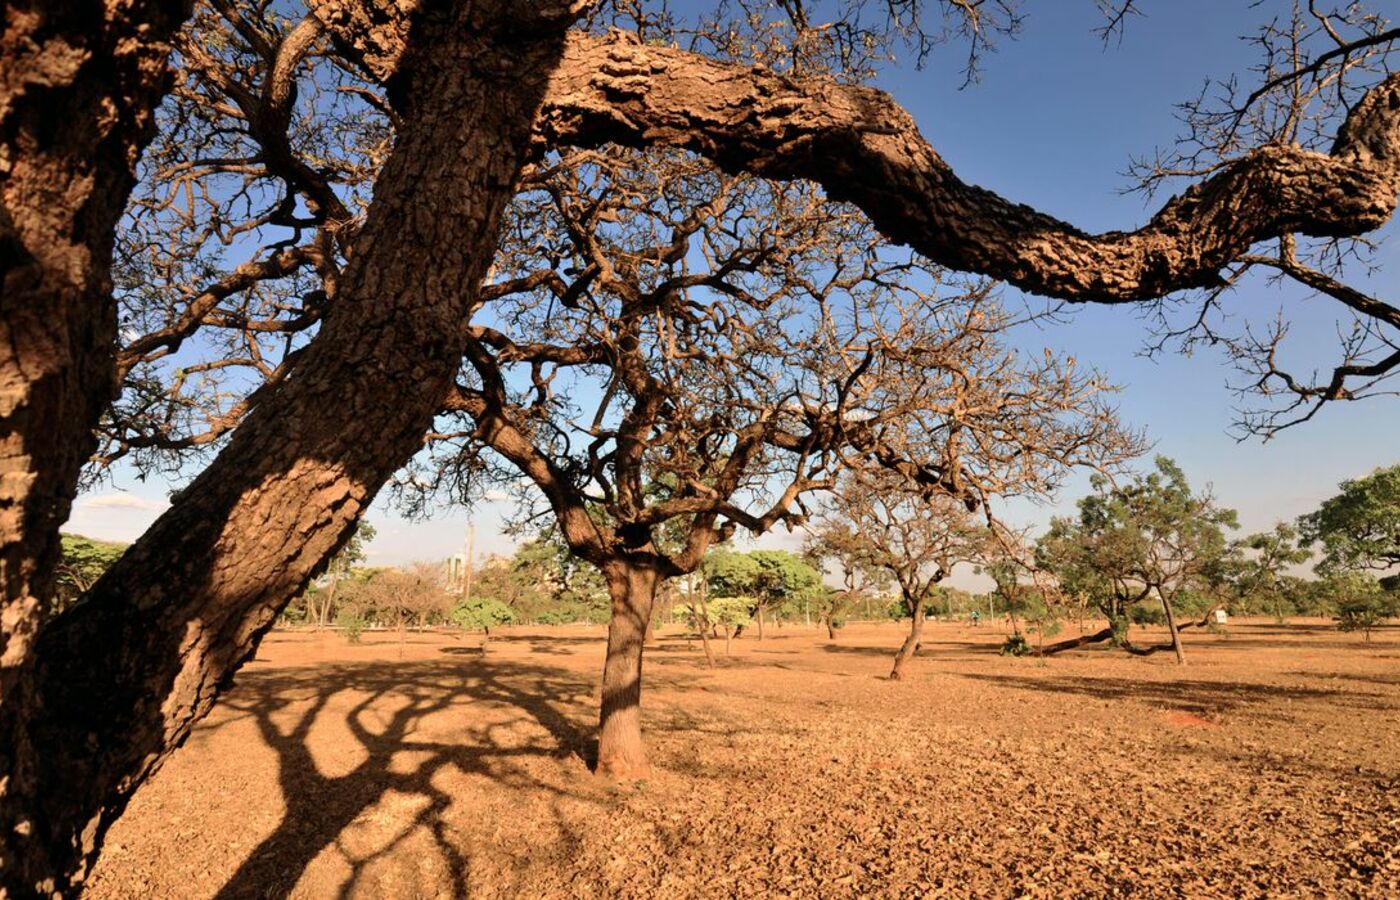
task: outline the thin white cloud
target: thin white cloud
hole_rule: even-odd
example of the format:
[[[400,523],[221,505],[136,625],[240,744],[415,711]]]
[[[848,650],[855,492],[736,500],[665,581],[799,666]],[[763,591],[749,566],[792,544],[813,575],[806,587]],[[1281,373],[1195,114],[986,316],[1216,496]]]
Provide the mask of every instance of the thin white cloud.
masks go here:
[[[124,492],[117,493],[83,497],[78,500],[76,505],[85,509],[127,509],[147,511],[162,511],[169,506],[168,501],[147,498]]]

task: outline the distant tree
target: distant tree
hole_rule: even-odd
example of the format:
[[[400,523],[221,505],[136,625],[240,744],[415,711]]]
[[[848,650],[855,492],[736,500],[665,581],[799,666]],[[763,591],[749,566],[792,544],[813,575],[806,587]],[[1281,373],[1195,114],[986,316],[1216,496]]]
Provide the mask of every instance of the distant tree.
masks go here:
[[[479,596],[458,600],[451,610],[450,618],[458,627],[471,631],[480,630],[483,634],[481,647],[484,653],[488,645],[491,628],[516,621],[516,615],[512,609],[494,598]]]
[[[365,611],[366,615],[373,620],[398,631],[401,645],[410,626],[423,627],[445,619],[451,606],[451,601],[442,581],[441,566],[427,563],[416,563],[404,569],[388,568],[378,570],[356,585],[354,605]]]
[[[1084,591],[1095,597],[1110,621],[1108,630],[1044,649],[1047,653],[1100,640],[1116,640],[1132,651],[1126,639],[1126,619],[1130,608],[1155,594],[1160,602],[1178,664],[1186,663],[1173,605],[1220,589],[1225,579],[1229,548],[1223,529],[1237,527],[1235,510],[1220,508],[1209,493],[1193,493],[1183,471],[1171,460],[1160,455],[1155,462],[1155,471],[1118,488],[1100,475],[1093,478],[1094,493],[1079,500],[1079,519],[1056,518],[1037,548],[1039,566],[1057,575],[1063,590]]]
[[[1323,555],[1319,567],[1324,571],[1359,569],[1385,570],[1400,564],[1400,464],[1377,470],[1365,477],[1341,482],[1340,493],[1324,502],[1319,509],[1299,519],[1305,547],[1320,543]]]
[[[54,601],[56,611],[66,608],[93,585],[97,580],[125,551],[128,545],[120,543],[100,541],[79,535],[61,534],[61,558],[57,572]]]
[[[377,535],[377,531],[368,520],[362,519],[357,522],[350,538],[337,554],[331,557],[322,580],[324,588],[313,593],[307,592],[309,619],[313,620],[319,628],[324,628],[330,620],[336,601],[337,590],[340,583],[351,572],[352,568],[366,560],[366,547]],[[313,614],[310,608],[313,603],[316,607]]]
[[[823,518],[809,531],[804,547],[804,553],[818,569],[829,563],[836,567],[842,582],[842,589],[822,592],[817,600],[820,619],[827,629],[829,639],[834,640],[847,612],[871,594],[887,590],[891,583],[888,571],[873,563],[866,550],[866,544],[850,522],[837,518]]]
[[[850,551],[865,567],[883,569],[897,587],[903,612],[910,620],[909,632],[896,655],[889,679],[902,680],[909,661],[919,649],[923,626],[938,584],[950,575],[957,564],[981,559],[989,540],[989,530],[966,505],[945,495],[919,492],[894,475],[871,471],[844,479],[819,518],[821,530],[845,528],[857,543]]]
[[[1239,551],[1235,566],[1235,580],[1242,602],[1252,606],[1260,606],[1272,612],[1278,622],[1284,621],[1284,609],[1292,606],[1292,599],[1298,592],[1297,578],[1288,575],[1288,569],[1304,562],[1311,556],[1310,552],[1298,544],[1299,532],[1291,523],[1279,522],[1273,530],[1250,535],[1236,542],[1235,549]]]
[[[607,586],[597,568],[574,554],[557,529],[552,527],[541,530],[534,539],[520,546],[496,578],[484,571],[475,591],[500,600],[514,611],[517,620],[554,624],[580,621],[607,622],[610,607]]]
[[[723,551],[712,553],[706,560],[705,565],[711,595],[716,598],[744,596],[751,602],[750,617],[756,622],[759,640],[763,639],[766,616],[770,614],[793,614],[804,600],[811,601],[821,588],[821,573],[799,555],[782,550],[755,550],[745,553]]]
[[[714,629],[720,630],[726,641],[725,648],[726,656],[731,654],[731,642],[738,632],[752,621],[750,610],[756,606],[755,598],[742,595],[727,597],[715,597],[683,603],[677,606],[677,613],[684,617],[703,635]]]
[[[1370,641],[1372,630],[1386,620],[1400,614],[1400,596],[1383,588],[1380,582],[1370,574],[1353,569],[1332,574],[1326,579],[1328,591],[1332,594],[1337,612],[1334,618],[1340,631],[1346,632],[1361,631],[1366,641]]]

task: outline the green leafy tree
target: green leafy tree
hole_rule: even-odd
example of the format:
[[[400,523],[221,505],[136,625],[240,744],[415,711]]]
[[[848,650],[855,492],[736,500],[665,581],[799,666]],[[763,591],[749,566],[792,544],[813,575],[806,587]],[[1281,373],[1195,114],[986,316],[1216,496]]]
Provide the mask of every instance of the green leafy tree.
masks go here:
[[[1152,473],[1134,477],[1129,483],[1118,488],[1100,475],[1091,480],[1096,492],[1079,500],[1079,519],[1057,518],[1037,548],[1037,565],[1055,574],[1066,593],[1082,591],[1094,598],[1109,619],[1109,628],[1090,638],[1067,642],[1064,647],[1112,638],[1132,650],[1125,637],[1128,609],[1155,595],[1159,601],[1178,663],[1186,663],[1174,609],[1178,605],[1199,606],[1199,598],[1217,595],[1226,583],[1232,557],[1224,529],[1237,527],[1236,511],[1219,507],[1209,493],[1194,494],[1183,471],[1170,458],[1158,456]]]
[[[1323,571],[1358,569],[1385,570],[1400,564],[1400,464],[1378,470],[1365,477],[1340,483],[1340,493],[1322,503],[1318,510],[1299,519],[1305,547],[1320,543],[1323,556],[1318,568]]]
[[[798,554],[779,550],[757,550],[746,553],[720,550],[706,557],[705,568],[711,594],[717,598],[747,596],[751,601],[750,616],[756,621],[759,639],[763,639],[766,616],[771,612],[790,615],[801,609],[804,601],[810,602],[822,588],[821,573]]]
[[[703,636],[715,629],[720,630],[726,640],[725,648],[726,656],[731,654],[732,640],[740,630],[752,622],[750,611],[756,602],[754,597],[740,595],[729,597],[715,597],[705,601],[695,601],[679,604],[675,612],[686,619]]]
[[[450,614],[451,621],[464,630],[483,632],[482,647],[484,653],[488,643],[491,628],[510,623],[516,620],[514,610],[494,598],[480,596],[459,600],[453,607]]]
[[[1288,569],[1306,561],[1311,555],[1307,549],[1299,545],[1299,532],[1291,523],[1279,522],[1273,530],[1253,534],[1237,542],[1236,584],[1241,602],[1246,609],[1265,609],[1272,613],[1278,622],[1283,623],[1286,610],[1295,609],[1294,599],[1299,591],[1299,579],[1288,574]]]
[[[377,531],[368,520],[360,519],[347,543],[330,559],[322,579],[324,587],[306,595],[308,619],[315,621],[318,628],[324,628],[331,619],[337,600],[337,593],[342,581],[348,577],[354,567],[366,560],[366,545],[376,537]],[[338,611],[335,615],[338,627],[342,627]]]
[[[54,602],[56,609],[66,608],[93,585],[97,580],[125,551],[128,545],[119,543],[100,541],[79,535],[63,534],[61,538],[61,559],[57,572]]]
[[[1344,632],[1362,631],[1365,641],[1370,641],[1372,630],[1388,619],[1397,615],[1400,597],[1391,591],[1385,590],[1380,582],[1368,573],[1354,570],[1348,570],[1332,574],[1324,580],[1326,588],[1331,595],[1337,612],[1334,616],[1338,629]]]

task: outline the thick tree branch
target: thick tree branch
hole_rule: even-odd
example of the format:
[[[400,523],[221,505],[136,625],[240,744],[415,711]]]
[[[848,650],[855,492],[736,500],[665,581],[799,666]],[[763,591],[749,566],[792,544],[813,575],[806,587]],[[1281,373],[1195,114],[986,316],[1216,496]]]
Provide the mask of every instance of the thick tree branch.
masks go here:
[[[1219,271],[1259,241],[1291,233],[1327,237],[1363,234],[1384,224],[1393,213],[1400,176],[1400,75],[1393,75],[1371,91],[1351,112],[1330,155],[1280,145],[1259,148],[1168,202],[1146,225],[1134,231],[1089,235],[1066,223],[961,181],[920,133],[912,117],[883,92],[816,79],[793,80],[761,68],[742,68],[676,49],[640,45],[624,32],[603,37],[575,32],[537,123],[537,146],[618,144],[677,147],[704,155],[724,167],[776,178],[806,178],[822,183],[832,198],[858,204],[889,239],[911,246],[936,263],[1001,278],[1031,292],[1079,301],[1129,302],[1220,282]]]

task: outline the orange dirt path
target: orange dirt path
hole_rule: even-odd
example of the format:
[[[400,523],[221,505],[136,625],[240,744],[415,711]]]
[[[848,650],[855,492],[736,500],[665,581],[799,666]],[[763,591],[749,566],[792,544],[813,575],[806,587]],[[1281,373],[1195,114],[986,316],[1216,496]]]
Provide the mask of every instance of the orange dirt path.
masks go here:
[[[443,634],[369,635],[357,646],[332,633],[275,632],[189,742],[137,796],[110,835],[85,897],[654,897],[1057,896],[1112,893],[1152,896],[1400,895],[1400,628],[1381,629],[1368,644],[1319,620],[1235,621],[1226,635],[1187,633],[1185,669],[1165,653],[1138,659],[1102,647],[1075,651],[1045,661],[999,657],[1002,628],[933,623],[904,683],[883,680],[904,631],[897,624],[852,624],[832,644],[818,628],[776,627],[762,643],[747,633],[717,670],[706,670],[700,646],[665,628],[648,651],[644,712],[654,777],[635,785],[605,784],[584,765],[595,720],[603,628],[506,628],[481,656],[478,637]]]

